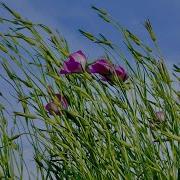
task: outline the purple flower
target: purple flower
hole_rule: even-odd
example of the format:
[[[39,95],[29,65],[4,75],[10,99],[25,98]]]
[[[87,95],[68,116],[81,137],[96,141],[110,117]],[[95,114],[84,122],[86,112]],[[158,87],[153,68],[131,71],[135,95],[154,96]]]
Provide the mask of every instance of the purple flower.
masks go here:
[[[62,68],[60,70],[60,74],[68,74],[77,73],[81,73],[85,70],[86,62],[86,57],[82,52],[81,50],[78,51],[70,55],[68,59],[64,62]]]
[[[96,61],[93,64],[89,65],[88,69],[87,71],[93,74],[96,73],[101,75],[102,76],[102,80],[108,81],[112,82],[114,79],[114,78],[116,74],[118,78],[123,81],[127,80],[128,76],[126,71],[121,66],[117,66],[110,63],[108,60],[104,59],[100,59]]]
[[[96,61],[92,64],[90,66],[89,64],[88,71],[88,72],[93,73],[97,73],[103,76],[106,75],[107,75],[111,74],[112,64],[110,64],[110,62],[104,59],[100,59]]]
[[[123,67],[119,66],[115,66],[114,69],[117,76],[120,80],[125,81],[129,78],[128,77],[127,73]]]
[[[163,122],[165,119],[165,113],[163,111],[159,111],[155,113],[156,117],[159,122]]]
[[[64,97],[59,94],[55,94],[56,98],[57,98],[57,102],[55,101],[49,102],[45,107],[45,108],[52,116],[55,112],[56,115],[60,115],[63,113],[59,110],[62,109],[67,109],[68,105],[68,103],[66,99],[64,98],[66,97]]]

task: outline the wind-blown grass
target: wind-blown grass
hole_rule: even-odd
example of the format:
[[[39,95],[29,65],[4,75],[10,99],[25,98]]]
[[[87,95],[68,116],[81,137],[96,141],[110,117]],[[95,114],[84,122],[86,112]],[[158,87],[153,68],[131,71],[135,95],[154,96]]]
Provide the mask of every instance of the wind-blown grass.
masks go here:
[[[8,31],[0,33],[1,67],[7,73],[0,76],[13,87],[14,93],[13,95],[21,106],[21,108],[15,110],[13,115],[17,122],[18,134],[12,135],[11,142],[17,144],[23,148],[22,144],[18,140],[19,137],[25,136],[32,147],[34,158],[37,168],[37,178],[44,179],[176,179],[180,178],[180,118],[179,93],[176,88],[179,81],[179,67],[175,64],[173,73],[167,69],[164,59],[157,44],[157,39],[151,25],[149,20],[145,22],[145,26],[155,47],[150,47],[128,30],[115,21],[111,17],[106,11],[93,7],[93,8],[103,20],[114,26],[121,34],[125,45],[132,56],[130,61],[127,55],[122,52],[120,48],[101,34],[97,37],[88,32],[81,30],[79,31],[90,40],[98,44],[105,49],[106,58],[113,62],[114,55],[119,57],[119,62],[124,63],[129,76],[127,82],[121,82],[117,77],[114,83],[110,83],[102,81],[98,77],[85,72],[81,74],[73,74],[66,76],[59,75],[59,69],[71,53],[65,39],[47,27],[41,24],[35,24],[23,18],[17,13],[9,9],[6,5],[2,4],[4,8],[10,12],[13,18],[7,19],[1,16],[1,26],[5,25],[9,27]],[[59,93],[67,98],[68,102],[68,108],[63,110],[61,115],[50,115],[46,110],[44,106],[50,101],[55,99],[54,94]],[[9,170],[2,171],[1,176],[14,178],[14,175],[7,172]],[[166,115],[163,121],[157,118],[156,113],[160,111]],[[6,159],[6,161],[2,161],[2,165],[6,167],[10,160]],[[6,151],[6,145],[2,144],[1,150]],[[17,164],[17,167],[25,166],[24,162]],[[8,146],[10,152],[13,147]],[[17,172],[16,176],[22,177]],[[4,120],[8,122],[9,118]],[[24,160],[27,160],[24,154]]]

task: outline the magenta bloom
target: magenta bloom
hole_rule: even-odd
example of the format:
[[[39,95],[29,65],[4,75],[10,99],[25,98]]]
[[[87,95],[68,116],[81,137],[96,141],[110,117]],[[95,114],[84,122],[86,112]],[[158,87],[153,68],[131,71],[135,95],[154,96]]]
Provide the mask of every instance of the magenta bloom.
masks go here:
[[[106,75],[107,75],[111,74],[112,64],[106,60],[104,59],[100,59],[96,61],[92,64],[90,66],[89,64],[88,71],[88,72],[93,73],[97,73],[103,76]]]
[[[48,103],[45,107],[45,108],[52,116],[55,112],[56,115],[60,115],[63,113],[59,110],[62,108],[63,109],[67,109],[68,105],[68,103],[66,99],[64,98],[66,97],[64,97],[59,94],[55,94],[59,102],[59,105],[58,103],[53,101]]]
[[[117,77],[123,81],[127,80],[128,76],[126,71],[120,66],[116,66],[112,64],[107,60],[103,59],[100,59],[96,61],[92,64],[90,66],[89,64],[88,71],[89,72],[93,74],[95,74],[96,73],[101,75],[102,76],[102,80],[109,81],[113,82],[112,81],[114,80],[114,76],[117,75]]]
[[[120,80],[125,81],[129,78],[128,77],[127,73],[124,68],[123,68],[120,66],[115,66],[114,69],[117,76]]]
[[[86,62],[86,57],[82,52],[81,50],[78,51],[70,55],[68,59],[64,62],[62,68],[60,70],[60,74],[68,74],[77,73],[81,73],[85,70]]]

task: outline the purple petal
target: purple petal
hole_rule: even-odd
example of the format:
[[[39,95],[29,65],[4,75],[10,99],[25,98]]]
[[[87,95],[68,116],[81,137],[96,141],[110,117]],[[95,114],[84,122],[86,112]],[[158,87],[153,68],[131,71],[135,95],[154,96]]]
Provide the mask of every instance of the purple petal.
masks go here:
[[[86,58],[86,57],[84,53],[80,50],[75,53],[77,53],[81,55],[81,57],[82,55],[85,60]]]
[[[85,70],[86,62],[86,58],[84,54],[83,55],[82,50],[81,52],[80,50],[76,52],[71,54],[67,60],[63,63],[63,67],[60,70],[60,74],[64,74],[79,73],[83,72]]]
[[[100,59],[95,62],[97,62],[101,64],[103,64],[106,65],[104,64],[110,65],[109,61],[105,59]]]
[[[86,57],[82,52],[81,50],[78,51],[70,55],[70,59],[71,58],[76,62],[80,63],[83,69],[85,69],[86,61]]]
[[[75,61],[67,61],[69,62],[65,62],[66,66],[68,70],[68,72],[73,73],[79,73],[83,72],[83,71],[82,67],[80,63]]]
[[[58,98],[64,109],[67,109],[68,105],[68,103],[65,97],[59,94],[55,94],[57,98]]]
[[[123,81],[127,80],[128,76],[125,70],[125,69],[120,66],[115,66],[115,72],[118,77],[119,78]]]
[[[48,103],[45,107],[45,108],[52,116],[54,112],[57,116],[58,114],[59,116],[60,112],[57,105],[53,102]]]
[[[67,62],[72,61],[71,59],[68,59],[68,61],[63,63],[62,69],[60,69],[60,74],[66,74],[70,73],[69,68],[68,70]]]
[[[101,59],[102,60],[98,60],[94,63],[88,67],[88,71],[91,73],[98,73],[102,75],[106,75],[110,73],[111,72],[111,68],[112,66],[107,60]]]
[[[83,72],[83,70],[81,64],[79,62],[73,61],[75,60],[70,57],[68,61],[64,62],[62,69],[60,69],[60,74],[68,74],[75,73],[79,73]]]
[[[62,114],[61,110],[58,109],[60,108],[55,102],[51,101],[53,102],[49,102],[45,107],[45,108],[52,116],[55,112],[56,115],[61,115]],[[65,97],[60,95],[61,94],[55,94],[55,95],[58,99],[60,104],[62,105],[63,109],[67,109],[68,107],[68,103]]]
[[[70,72],[63,69],[60,69],[60,74],[69,74]]]

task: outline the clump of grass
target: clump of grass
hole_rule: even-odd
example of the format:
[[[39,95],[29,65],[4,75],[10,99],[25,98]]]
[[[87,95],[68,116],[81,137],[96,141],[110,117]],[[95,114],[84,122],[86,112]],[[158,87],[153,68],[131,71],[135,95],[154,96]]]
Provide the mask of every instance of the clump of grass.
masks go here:
[[[0,148],[0,179],[16,179],[21,178],[23,177],[24,165],[22,154],[23,153],[21,148],[19,145],[23,144],[22,143],[21,141],[15,142],[14,141],[21,136],[18,134],[19,135],[14,134],[15,129],[17,128],[15,124],[13,126],[9,121],[7,118],[8,115],[6,110],[2,103],[1,105],[0,103]]]
[[[14,117],[19,119],[21,128],[19,135],[25,136],[33,148],[34,160],[37,166],[37,175],[42,179],[178,179],[180,176],[180,139],[179,116],[180,108],[178,100],[178,92],[175,85],[178,81],[178,65],[174,66],[175,70],[173,74],[167,69],[164,59],[158,47],[156,38],[149,20],[144,24],[147,29],[154,44],[154,48],[150,47],[130,31],[123,27],[118,23],[104,10],[93,7],[102,19],[111,24],[122,34],[123,41],[129,53],[132,57],[130,60],[126,54],[116,45],[106,38],[102,33],[97,37],[89,32],[81,30],[79,31],[90,40],[104,48],[107,60],[114,61],[114,57],[118,57],[118,61],[125,64],[129,77],[125,83],[118,80],[114,83],[104,82],[88,73],[74,74],[62,77],[59,73],[59,69],[71,53],[65,39],[47,27],[41,24],[35,24],[21,17],[20,15],[3,5],[9,11],[14,18],[8,19],[1,17],[1,23],[9,26],[9,31],[0,33],[1,66],[7,74],[0,74],[14,89],[14,95],[22,107],[14,112]],[[62,113],[58,115],[49,114],[44,107],[47,103],[53,100],[56,93],[65,96],[68,102],[68,109],[61,109]],[[156,112],[164,112],[162,121],[157,117]]]

